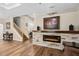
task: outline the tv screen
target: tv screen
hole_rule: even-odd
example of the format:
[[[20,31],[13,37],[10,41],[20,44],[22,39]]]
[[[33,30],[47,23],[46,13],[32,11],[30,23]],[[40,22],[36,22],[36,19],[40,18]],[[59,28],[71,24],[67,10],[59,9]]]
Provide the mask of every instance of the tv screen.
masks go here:
[[[56,17],[50,17],[44,18],[44,29],[59,29],[60,27],[60,17],[58,16],[54,16]]]

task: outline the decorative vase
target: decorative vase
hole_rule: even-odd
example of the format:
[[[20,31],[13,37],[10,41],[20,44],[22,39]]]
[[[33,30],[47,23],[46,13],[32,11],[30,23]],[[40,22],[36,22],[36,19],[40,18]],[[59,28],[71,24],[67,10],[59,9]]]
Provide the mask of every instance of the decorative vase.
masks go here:
[[[69,26],[69,30],[74,30],[74,25],[70,24]]]
[[[39,31],[41,29],[40,26],[37,26],[37,30]]]

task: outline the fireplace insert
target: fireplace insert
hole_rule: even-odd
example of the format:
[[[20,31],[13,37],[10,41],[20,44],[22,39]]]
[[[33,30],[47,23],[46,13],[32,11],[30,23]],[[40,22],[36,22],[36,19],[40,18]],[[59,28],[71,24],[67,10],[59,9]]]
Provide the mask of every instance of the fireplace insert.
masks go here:
[[[57,43],[61,43],[61,36],[49,35],[43,35],[43,41],[53,42]]]

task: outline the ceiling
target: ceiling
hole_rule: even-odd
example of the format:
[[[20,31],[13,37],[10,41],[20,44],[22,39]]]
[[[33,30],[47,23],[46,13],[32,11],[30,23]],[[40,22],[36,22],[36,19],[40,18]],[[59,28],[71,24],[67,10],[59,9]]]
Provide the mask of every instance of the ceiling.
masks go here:
[[[69,12],[78,11],[79,9],[79,3],[20,3],[20,4],[18,7],[17,5],[13,7],[13,5],[16,5],[11,3],[8,4],[0,3],[0,17],[11,17],[23,15],[28,15],[37,14],[41,13],[39,14],[43,13],[44,14],[53,12],[60,13],[65,13]],[[5,8],[1,6],[4,5],[5,7]],[[12,4],[12,8],[11,6]]]

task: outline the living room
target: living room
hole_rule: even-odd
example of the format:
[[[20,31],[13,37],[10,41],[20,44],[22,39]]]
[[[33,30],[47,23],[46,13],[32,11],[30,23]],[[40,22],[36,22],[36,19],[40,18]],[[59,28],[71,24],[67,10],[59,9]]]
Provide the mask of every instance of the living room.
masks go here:
[[[1,38],[0,42],[3,42],[0,44],[1,52],[0,50],[0,55],[27,55],[25,56],[40,55],[41,57],[41,55],[45,56],[43,55],[53,56],[57,55],[58,56],[67,56],[71,55],[69,56],[75,55],[75,56],[79,55],[79,22],[78,24],[79,20],[78,21],[79,17],[79,3],[12,3],[14,4],[6,3],[0,3],[0,27],[1,25],[0,30],[1,35],[0,33],[0,40]],[[6,48],[6,49],[3,48],[7,47]],[[9,45],[11,44],[12,46]],[[26,45],[27,43],[27,47]],[[47,54],[46,52],[47,50]],[[8,47],[10,48],[7,48]],[[7,51],[8,50],[10,51]]]

